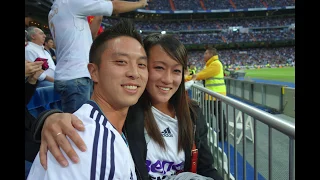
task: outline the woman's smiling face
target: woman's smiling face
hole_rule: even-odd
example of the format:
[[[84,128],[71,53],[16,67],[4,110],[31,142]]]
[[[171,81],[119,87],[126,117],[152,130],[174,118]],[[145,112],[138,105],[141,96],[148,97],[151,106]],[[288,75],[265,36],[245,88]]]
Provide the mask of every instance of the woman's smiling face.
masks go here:
[[[146,88],[151,98],[152,103],[155,104],[161,103],[165,103],[169,102],[170,98],[175,94],[180,85],[182,81],[183,71],[183,66],[177,61],[170,57],[160,45],[156,45],[149,49],[148,66],[149,75],[148,82]]]

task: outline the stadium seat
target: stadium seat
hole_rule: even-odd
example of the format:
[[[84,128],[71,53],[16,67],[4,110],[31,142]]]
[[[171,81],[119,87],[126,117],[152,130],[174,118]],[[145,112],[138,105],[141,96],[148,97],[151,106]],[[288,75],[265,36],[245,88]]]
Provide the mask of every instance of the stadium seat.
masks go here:
[[[235,135],[234,130],[234,122],[229,122],[229,126],[233,128],[232,129],[230,133],[231,136],[236,137],[236,143],[239,144],[243,137],[243,130],[242,132],[243,126],[243,118],[242,113],[243,112],[239,111],[236,118],[236,129],[239,129],[241,131],[238,136]],[[247,116],[245,123],[245,130],[249,130],[251,135],[251,137],[246,135],[246,139],[247,138],[254,143],[254,135],[253,131],[252,118],[251,116]]]
[[[56,108],[54,109],[61,109],[61,104],[60,95],[54,91],[54,90],[53,86],[47,86],[49,87],[45,87],[37,88],[32,98],[27,106],[28,109],[31,114],[36,117],[38,116],[38,114],[45,110]]]

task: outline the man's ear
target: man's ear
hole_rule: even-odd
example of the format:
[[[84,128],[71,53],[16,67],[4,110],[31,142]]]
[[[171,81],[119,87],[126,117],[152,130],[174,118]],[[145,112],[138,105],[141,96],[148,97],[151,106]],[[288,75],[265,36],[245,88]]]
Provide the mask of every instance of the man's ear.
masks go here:
[[[92,81],[94,82],[98,82],[98,70],[99,72],[98,67],[97,65],[92,63],[88,63],[88,70],[91,76]]]
[[[30,36],[32,41],[33,40],[35,39],[34,36],[36,35],[33,34]]]

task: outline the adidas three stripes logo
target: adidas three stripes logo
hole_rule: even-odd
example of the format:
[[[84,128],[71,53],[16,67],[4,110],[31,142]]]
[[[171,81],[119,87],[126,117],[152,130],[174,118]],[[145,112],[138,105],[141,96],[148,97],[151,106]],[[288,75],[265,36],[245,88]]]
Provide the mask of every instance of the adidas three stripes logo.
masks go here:
[[[161,132],[163,137],[173,137],[173,136],[168,126],[166,129]]]

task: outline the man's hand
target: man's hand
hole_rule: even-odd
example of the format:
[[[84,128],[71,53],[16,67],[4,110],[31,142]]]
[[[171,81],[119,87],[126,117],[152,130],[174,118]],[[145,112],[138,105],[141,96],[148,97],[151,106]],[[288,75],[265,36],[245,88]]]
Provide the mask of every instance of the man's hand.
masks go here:
[[[148,6],[148,0],[139,0],[139,2],[141,2],[143,8]]]
[[[35,74],[29,76],[28,78],[28,82],[31,84],[36,84],[37,81],[39,77],[39,76],[45,71],[41,69],[37,71],[34,73]]]
[[[43,126],[41,134],[41,143],[39,155],[40,155],[40,161],[43,167],[47,170],[47,153],[48,149],[59,163],[63,166],[67,166],[68,162],[62,153],[59,147],[63,148],[62,149],[73,162],[76,163],[79,161],[79,158],[66,137],[67,136],[72,140],[81,151],[86,151],[86,146],[81,138],[77,132],[76,129],[80,131],[84,131],[84,127],[82,121],[78,119],[75,115],[68,113],[56,113],[47,117]]]
[[[119,0],[115,0],[111,1],[113,5],[113,10],[112,14],[118,15],[117,14],[129,12],[133,11],[137,9],[146,7],[148,5],[147,1],[149,0],[140,0],[135,2]]]
[[[31,61],[25,60],[25,76],[27,77],[34,74],[36,72],[42,69],[42,66],[43,62],[41,61],[29,62]]]
[[[194,80],[195,81],[197,77],[197,75],[195,74],[192,75],[192,80]]]

